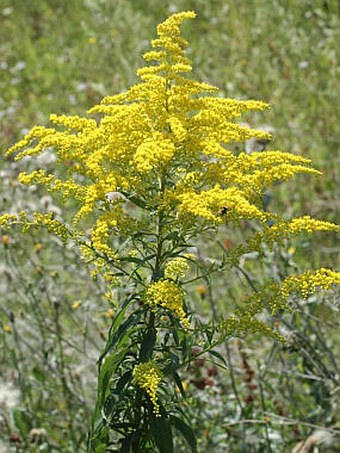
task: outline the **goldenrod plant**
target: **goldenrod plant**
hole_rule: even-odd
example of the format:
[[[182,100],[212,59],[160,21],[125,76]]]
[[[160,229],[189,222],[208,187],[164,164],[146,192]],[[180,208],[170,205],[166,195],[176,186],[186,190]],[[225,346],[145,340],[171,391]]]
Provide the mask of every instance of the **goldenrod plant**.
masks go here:
[[[152,50],[143,55],[147,65],[137,71],[140,82],[125,92],[106,97],[89,111],[87,117],[50,115],[52,127],[37,126],[7,152],[16,160],[25,159],[30,170],[19,175],[21,184],[43,186],[74,213],[66,222],[49,212],[40,212],[0,215],[0,225],[21,224],[24,230],[40,227],[77,246],[93,277],[103,279],[107,286],[107,298],[112,299],[112,322],[106,338],[106,345],[99,358],[98,396],[88,446],[89,451],[101,452],[106,451],[138,452],[147,451],[174,452],[174,433],[182,436],[193,452],[197,451],[197,443],[185,411],[185,391],[180,375],[198,357],[209,354],[214,362],[224,366],[226,362],[218,347],[232,338],[258,332],[283,342],[284,334],[273,327],[276,313],[289,309],[289,298],[295,294],[305,297],[322,288],[327,289],[340,282],[340,274],[325,268],[289,276],[281,283],[270,281],[246,299],[230,316],[222,319],[215,313],[204,320],[195,315],[195,307],[188,296],[187,285],[217,272],[223,273],[238,265],[241,257],[250,252],[257,252],[260,260],[264,245],[269,248],[287,238],[317,231],[338,231],[338,225],[306,216],[289,220],[267,210],[264,201],[265,191],[279,181],[286,181],[300,173],[318,174],[307,158],[276,150],[259,151],[250,153],[233,151],[232,143],[253,139],[270,140],[270,134],[236,123],[243,113],[268,109],[268,104],[255,100],[243,101],[221,97],[217,87],[191,79],[192,66],[185,52],[188,43],[181,35],[180,27],[183,21],[195,18],[193,10],[172,15],[157,27],[157,38],[151,42]],[[195,244],[204,232],[216,232],[221,224],[240,229],[244,220],[255,224],[254,233],[243,243],[230,250],[224,250],[222,259],[204,266],[195,254]],[[32,157],[46,151],[57,156],[54,174],[41,169]]]

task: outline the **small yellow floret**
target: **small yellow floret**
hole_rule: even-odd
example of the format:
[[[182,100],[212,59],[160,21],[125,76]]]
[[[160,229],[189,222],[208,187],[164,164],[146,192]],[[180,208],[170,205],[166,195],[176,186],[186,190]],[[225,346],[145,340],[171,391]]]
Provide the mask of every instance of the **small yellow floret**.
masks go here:
[[[11,215],[6,213],[1,215],[0,216],[0,227],[15,221],[16,219],[17,221],[17,216],[15,215]]]
[[[180,320],[185,328],[189,329],[190,325],[183,308],[184,298],[184,293],[182,289],[177,285],[173,282],[169,280],[160,280],[157,282],[151,283],[147,288],[145,294],[145,302],[152,307],[153,306],[160,306],[169,310],[173,312]]]
[[[180,278],[184,278],[189,268],[188,260],[184,258],[180,257],[177,257],[170,261],[169,261],[165,267],[164,272],[164,277],[167,279],[171,279],[176,280]]]
[[[281,293],[282,297],[287,298],[291,293],[299,291],[304,298],[306,298],[313,294],[320,288],[328,290],[334,285],[340,285],[340,272],[336,272],[330,269],[322,268],[314,272],[308,271],[302,274],[292,276],[285,279],[281,287]]]
[[[105,313],[105,317],[109,319],[112,319],[113,318],[115,313],[113,309],[108,309]]]
[[[8,324],[4,326],[3,329],[5,333],[11,334],[13,332],[13,328],[9,325]]]
[[[159,417],[159,407],[157,395],[157,389],[162,379],[162,375],[157,365],[152,361],[147,361],[149,362],[142,363],[135,366],[132,373],[133,378],[132,382],[137,385],[147,393],[154,407],[154,413]]]

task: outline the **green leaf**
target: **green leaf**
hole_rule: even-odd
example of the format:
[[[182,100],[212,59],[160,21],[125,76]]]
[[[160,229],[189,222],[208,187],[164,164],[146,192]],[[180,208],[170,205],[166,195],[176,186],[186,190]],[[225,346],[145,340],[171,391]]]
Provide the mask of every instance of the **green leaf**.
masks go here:
[[[174,453],[173,440],[171,425],[171,419],[167,415],[162,405],[160,405],[160,416],[156,417],[156,416],[153,412],[153,406],[150,410],[150,425],[153,437],[157,447],[160,453]]]
[[[100,371],[98,381],[98,393],[97,406],[94,414],[100,413],[105,401],[111,377],[116,370],[128,351],[129,351],[129,345],[128,345],[118,353],[108,356],[103,365]]]
[[[178,333],[175,327],[174,329],[172,329],[173,338],[176,346],[179,346],[179,338]]]
[[[190,447],[193,453],[197,453],[197,445],[196,438],[194,432],[191,427],[182,420],[179,418],[173,415],[171,415],[171,421],[173,425],[182,435]]]
[[[100,445],[94,447],[94,453],[105,453],[107,451],[106,447],[107,447],[106,443],[104,444],[101,443]]]
[[[131,381],[132,377],[132,372],[130,371],[128,371],[124,373],[118,381],[118,382],[114,391],[114,393],[119,394],[120,394],[126,385]]]
[[[26,438],[31,428],[31,421],[28,416],[24,411],[18,410],[14,410],[13,412],[13,416],[15,423],[15,424],[19,430],[22,437]]]
[[[133,433],[129,433],[121,442],[121,446],[120,453],[130,453],[131,449],[132,442],[133,438]]]
[[[206,330],[205,332],[208,342],[209,345],[211,345],[213,338],[214,333],[212,331]]]
[[[40,382],[44,382],[46,381],[46,377],[44,373],[37,367],[34,367],[32,370],[33,376]]]
[[[119,315],[119,320],[120,324],[115,324],[112,328],[111,335],[108,341],[104,350],[99,359],[99,366],[101,366],[102,361],[105,356],[115,347],[116,351],[119,347],[119,343],[123,342],[127,335],[130,337],[133,332],[137,330],[136,325],[137,325],[143,311],[144,310],[139,310],[132,313],[123,323],[121,321],[124,315],[121,312]],[[114,323],[115,323],[117,318],[116,317]]]
[[[179,236],[179,232],[177,231],[171,231],[169,234],[164,237],[164,241],[166,240],[171,241],[178,238]]]
[[[144,337],[141,345],[140,356],[140,360],[141,362],[145,362],[149,360],[152,354],[155,345],[156,339],[156,329],[154,328],[149,328],[147,332]]]
[[[178,387],[182,395],[185,399],[186,397],[185,391],[183,387],[182,382],[178,373],[174,372],[173,375],[175,381],[177,386]]]
[[[111,421],[117,409],[118,396],[110,392],[111,393],[108,393],[101,411],[105,420],[109,422],[111,427]]]
[[[123,319],[126,311],[128,307],[132,301],[132,299],[130,299],[126,301],[125,302],[120,310],[115,316],[109,330],[109,338],[110,338],[114,335],[116,331],[119,327],[120,326]]]
[[[168,352],[168,353],[171,359],[171,363],[163,370],[164,375],[173,374],[180,366],[180,361],[179,357],[175,354],[169,351]]]
[[[214,350],[210,350],[212,351],[209,351],[209,353],[219,359],[225,366],[227,370],[229,370],[228,365],[228,364],[225,359],[221,354]],[[221,366],[220,364],[217,365]]]
[[[88,447],[88,451],[94,452],[97,453],[104,453],[106,450],[107,445],[109,441],[109,437],[108,434],[109,430],[107,426],[104,426],[103,422],[101,421],[95,428],[93,435],[89,438]]]
[[[140,258],[128,256],[120,258],[120,261],[131,262],[133,262],[138,264],[142,264],[153,259],[156,255],[154,253],[152,254],[151,254],[142,259]]]
[[[127,192],[121,191],[122,195],[123,195],[134,204],[137,206],[142,208],[145,209],[147,205],[146,206],[146,202],[140,199],[133,195],[128,194]]]

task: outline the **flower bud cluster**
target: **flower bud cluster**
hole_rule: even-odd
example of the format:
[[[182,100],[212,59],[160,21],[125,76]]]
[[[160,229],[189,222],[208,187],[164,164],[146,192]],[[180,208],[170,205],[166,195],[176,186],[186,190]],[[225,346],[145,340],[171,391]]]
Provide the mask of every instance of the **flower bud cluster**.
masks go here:
[[[175,314],[179,319],[185,328],[189,330],[190,324],[187,318],[183,307],[184,301],[184,293],[182,289],[171,280],[164,279],[156,282],[151,283],[147,288],[145,294],[145,303],[153,307],[159,306],[164,308]]]
[[[149,362],[142,363],[135,366],[132,373],[133,378],[132,383],[137,385],[147,393],[153,405],[155,414],[159,416],[159,405],[157,399],[157,389],[162,379],[161,373],[157,365],[152,361],[147,361]]]

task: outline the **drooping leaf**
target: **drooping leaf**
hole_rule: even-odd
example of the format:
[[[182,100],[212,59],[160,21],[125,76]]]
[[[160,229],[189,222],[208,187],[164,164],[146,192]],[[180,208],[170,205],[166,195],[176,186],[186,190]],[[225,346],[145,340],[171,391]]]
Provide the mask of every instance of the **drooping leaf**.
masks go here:
[[[133,433],[129,433],[121,442],[121,446],[120,453],[129,453],[131,452],[131,448],[133,437]]]
[[[140,355],[140,362],[144,362],[148,361],[152,354],[155,345],[156,339],[156,329],[154,328],[149,328],[143,339],[141,346]]]
[[[88,447],[88,451],[89,451],[97,453],[103,453],[107,450],[106,449],[109,439],[108,431],[108,427],[104,425],[102,420],[97,424],[95,425],[93,431],[92,435],[89,436]]]
[[[197,445],[196,438],[194,432],[190,426],[181,419],[180,418],[173,415],[171,415],[171,420],[172,424],[175,428],[177,430],[180,432],[190,447],[193,453],[197,453]]]
[[[227,370],[229,370],[228,365],[225,358],[218,352],[214,350],[212,350],[208,353],[215,357],[219,359],[223,364],[226,367],[222,367],[225,368]],[[218,366],[220,366],[222,365],[218,363]]]
[[[120,316],[120,324],[116,326],[112,330],[111,335],[108,341],[104,350],[99,359],[99,363],[100,365],[103,359],[113,348],[118,349],[118,344],[121,343],[125,336],[127,335],[131,337],[132,331],[137,330],[136,325],[141,317],[143,310],[140,309],[131,314],[124,322],[121,322],[123,316],[120,312],[119,318]]]
[[[180,378],[180,377],[177,372],[174,372],[173,375],[175,381],[177,386],[178,387],[180,391],[182,396],[185,398],[186,396],[185,391],[183,387],[182,382]]]
[[[156,416],[153,411],[153,407],[150,411],[150,425],[153,437],[157,447],[160,453],[174,453],[173,436],[171,426],[171,418],[167,416],[166,412],[162,405],[160,405],[160,416]]]
[[[138,264],[142,264],[148,261],[149,261],[155,257],[155,253],[151,254],[142,259],[137,257],[130,256],[122,257],[121,256],[120,261],[131,262]]]
[[[122,195],[123,195],[130,201],[137,206],[143,209],[147,208],[146,207],[146,202],[143,200],[131,194],[126,193],[128,192],[121,191]]]
[[[115,393],[119,395],[123,390],[126,385],[131,381],[132,377],[132,372],[130,371],[128,371],[124,373],[118,381],[118,382],[115,389],[114,390]]]
[[[179,357],[175,354],[169,351],[168,350],[169,357],[170,355],[171,360],[170,364],[165,368],[163,372],[165,376],[166,375],[172,374],[179,368],[180,364],[180,360]]]
[[[111,377],[118,367],[121,361],[129,350],[129,344],[122,349],[118,352],[107,357],[100,371],[98,382],[98,401],[101,407],[103,406],[106,396],[107,391],[110,381]]]
[[[113,337],[121,324],[122,321],[124,317],[126,311],[131,301],[132,300],[127,300],[122,306],[121,308],[115,316],[109,330],[109,338]]]

